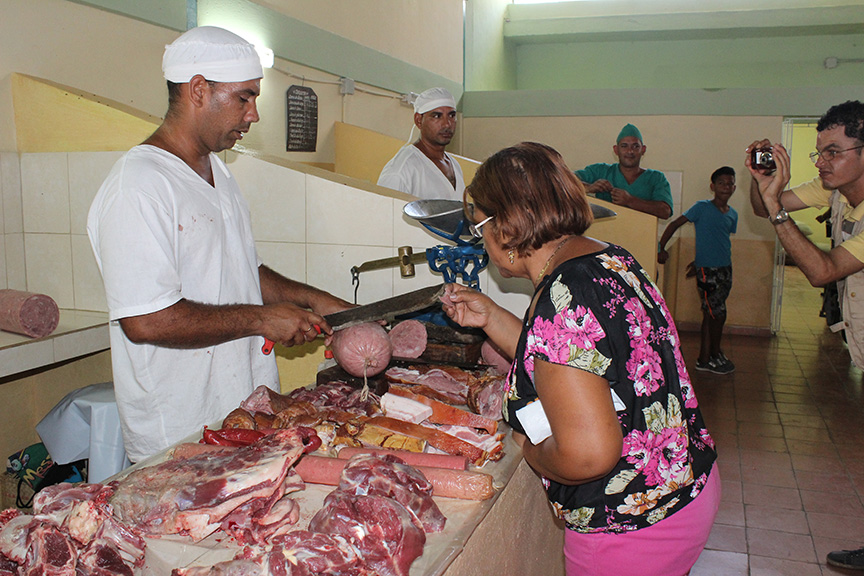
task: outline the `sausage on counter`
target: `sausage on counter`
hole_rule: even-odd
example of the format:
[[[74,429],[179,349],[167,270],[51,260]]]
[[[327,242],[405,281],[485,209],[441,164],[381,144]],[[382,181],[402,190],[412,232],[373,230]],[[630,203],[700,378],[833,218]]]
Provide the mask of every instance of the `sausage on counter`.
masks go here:
[[[433,486],[433,496],[437,496],[478,501],[488,499],[494,495],[493,477],[486,473],[426,466],[415,466]],[[295,469],[305,483],[337,486],[347,459],[305,455],[295,465]],[[237,449],[232,447],[195,443],[184,443],[176,446],[172,454],[173,459],[187,458],[208,452]]]
[[[0,329],[34,338],[46,337],[55,330],[59,322],[59,307],[51,297],[46,295],[3,288],[0,292]]]

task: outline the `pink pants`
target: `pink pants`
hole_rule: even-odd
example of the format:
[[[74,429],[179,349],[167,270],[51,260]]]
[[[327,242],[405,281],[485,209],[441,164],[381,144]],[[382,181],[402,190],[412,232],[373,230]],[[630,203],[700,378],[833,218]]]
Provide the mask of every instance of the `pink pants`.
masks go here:
[[[564,555],[567,576],[683,576],[689,573],[705,546],[720,504],[721,486],[718,469],[715,463],[706,485],[697,498],[681,510],[652,526],[635,531],[621,534],[584,534],[565,529]]]

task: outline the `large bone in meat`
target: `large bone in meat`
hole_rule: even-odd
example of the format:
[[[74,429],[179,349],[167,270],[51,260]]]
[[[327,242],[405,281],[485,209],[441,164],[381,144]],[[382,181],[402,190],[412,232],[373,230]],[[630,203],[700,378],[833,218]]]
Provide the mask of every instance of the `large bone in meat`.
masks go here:
[[[231,451],[219,451],[179,460],[170,460],[157,465],[136,470],[116,483],[114,495],[110,501],[118,518],[152,536],[187,532],[194,540],[200,540],[213,532],[230,512],[254,498],[271,498],[274,502],[284,494],[284,480],[291,466],[302,453],[304,448],[300,433],[295,429],[283,429],[263,438],[254,444]]]
[[[407,436],[424,440],[433,447],[446,453],[467,456],[476,466],[482,466],[488,458],[488,454],[483,450],[464,441],[434,429],[388,417],[373,417],[367,423]]]
[[[429,421],[436,424],[458,425],[485,430],[488,434],[494,434],[497,430],[497,422],[476,414],[427,397],[419,394],[414,394],[409,388],[391,385],[388,393],[410,399],[432,408],[432,415],[428,417]]]

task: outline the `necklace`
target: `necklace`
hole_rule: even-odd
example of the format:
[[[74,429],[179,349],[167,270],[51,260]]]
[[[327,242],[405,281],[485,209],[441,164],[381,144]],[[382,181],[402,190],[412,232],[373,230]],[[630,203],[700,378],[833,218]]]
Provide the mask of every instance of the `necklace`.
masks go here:
[[[572,236],[568,236],[559,243],[553,252],[547,260],[540,272],[536,280],[537,285],[543,277],[552,261],[558,252],[569,240]]]

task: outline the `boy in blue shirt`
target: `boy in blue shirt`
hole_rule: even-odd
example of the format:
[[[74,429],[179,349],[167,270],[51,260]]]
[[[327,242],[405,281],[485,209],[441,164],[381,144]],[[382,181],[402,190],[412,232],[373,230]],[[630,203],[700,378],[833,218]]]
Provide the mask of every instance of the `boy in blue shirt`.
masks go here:
[[[712,174],[710,187],[714,194],[714,198],[697,202],[681,216],[669,223],[659,242],[658,262],[662,264],[669,258],[664,246],[679,228],[690,221],[695,225],[695,261],[688,266],[688,276],[696,274],[703,315],[700,352],[696,365],[697,370],[708,371],[718,374],[729,374],[735,370],[735,366],[725,355],[720,346],[723,328],[726,320],[726,301],[732,286],[731,247],[730,235],[737,232],[738,213],[727,202],[736,189],[734,168],[725,166],[718,169]]]

